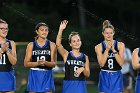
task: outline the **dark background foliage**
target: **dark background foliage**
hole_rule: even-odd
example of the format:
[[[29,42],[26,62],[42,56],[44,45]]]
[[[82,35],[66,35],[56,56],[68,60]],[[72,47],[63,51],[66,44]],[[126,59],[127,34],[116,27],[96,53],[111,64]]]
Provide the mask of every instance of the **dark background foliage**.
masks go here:
[[[64,33],[63,38],[63,43],[65,48],[69,50],[70,50],[70,48],[68,44],[68,35],[69,35],[71,31],[78,31],[81,36],[83,44],[81,51],[89,55],[91,61],[95,61],[93,60],[96,59],[94,51],[94,46],[103,40],[101,32],[102,30],[102,22],[106,19],[110,20],[113,25],[115,28],[116,33],[115,35],[115,39],[123,39],[123,41],[127,47],[128,47],[132,50],[135,48],[140,46],[140,41],[139,43],[140,37],[139,31],[140,19],[140,11],[139,13],[140,5],[140,1],[138,0],[1,0],[0,3],[0,18],[6,20],[9,25],[10,30],[7,38],[11,39],[17,42],[28,42],[33,41],[36,35],[34,31],[35,25],[39,22],[44,22],[48,24],[49,26],[49,32],[50,30],[49,39],[54,42],[56,42],[55,41],[59,26],[61,20],[65,19],[69,21],[68,27],[67,28]]]

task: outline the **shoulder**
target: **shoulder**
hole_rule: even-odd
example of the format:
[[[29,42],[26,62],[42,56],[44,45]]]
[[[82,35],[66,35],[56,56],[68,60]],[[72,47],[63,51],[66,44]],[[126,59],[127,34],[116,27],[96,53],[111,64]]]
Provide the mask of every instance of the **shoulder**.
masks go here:
[[[138,53],[139,52],[139,48],[135,48],[133,51],[133,53]]]
[[[86,59],[88,59],[88,56],[85,54],[84,54]]]
[[[81,52],[82,55],[86,57],[88,57],[86,54]],[[70,52],[69,51],[69,53],[70,53]]]
[[[53,46],[57,45],[53,42],[51,41],[50,41],[50,44]]]
[[[125,45],[123,42],[119,42],[118,40],[118,45],[122,46],[126,46]]]
[[[14,43],[14,41],[12,40],[8,40],[11,42],[9,43]]]
[[[10,46],[15,47],[16,47],[16,45],[14,41],[13,40],[9,40]]]
[[[122,42],[118,42],[118,47],[121,48],[125,48],[125,44]]]
[[[101,43],[100,43],[95,46],[95,50],[101,49],[102,47]]]
[[[54,42],[50,41],[50,48],[55,50],[56,48],[56,44]]]
[[[54,42],[50,41],[50,46],[52,47],[56,47],[56,44]]]
[[[9,40],[10,43],[15,45],[15,42],[13,40]]]
[[[29,42],[27,46],[27,48],[32,48],[33,46],[33,42]]]

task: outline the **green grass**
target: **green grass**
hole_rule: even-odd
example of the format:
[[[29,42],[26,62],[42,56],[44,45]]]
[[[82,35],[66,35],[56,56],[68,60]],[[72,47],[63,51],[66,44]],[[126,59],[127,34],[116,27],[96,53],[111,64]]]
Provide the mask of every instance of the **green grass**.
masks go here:
[[[98,93],[98,86],[97,85],[89,84],[91,85],[87,85],[87,87],[88,93]]]

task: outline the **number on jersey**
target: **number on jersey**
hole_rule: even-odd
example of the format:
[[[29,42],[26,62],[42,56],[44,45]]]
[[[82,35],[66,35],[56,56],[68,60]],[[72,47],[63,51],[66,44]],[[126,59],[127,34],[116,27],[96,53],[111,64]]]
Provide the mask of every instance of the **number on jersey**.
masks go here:
[[[44,61],[46,60],[45,56],[38,56],[37,59],[37,61],[41,61],[39,60]]]
[[[4,53],[0,58],[0,66],[2,64],[6,64],[5,59],[5,58],[6,57]]]
[[[113,59],[109,59],[108,62],[108,67],[109,69],[113,69],[114,68],[113,65]]]

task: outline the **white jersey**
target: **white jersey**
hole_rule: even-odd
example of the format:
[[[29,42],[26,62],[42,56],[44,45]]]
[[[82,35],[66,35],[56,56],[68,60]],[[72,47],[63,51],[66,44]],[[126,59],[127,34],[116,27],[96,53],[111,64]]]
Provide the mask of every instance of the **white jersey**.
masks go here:
[[[130,63],[132,59],[131,54],[132,54],[129,48],[125,48],[124,55],[124,63],[121,70],[122,74],[124,74],[129,73],[130,69]]]

